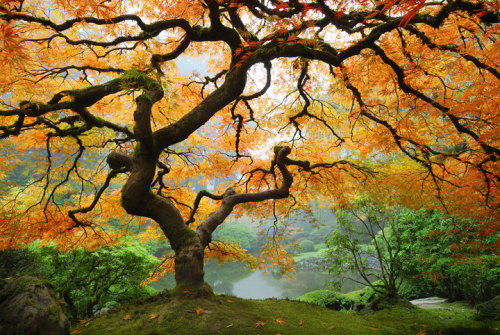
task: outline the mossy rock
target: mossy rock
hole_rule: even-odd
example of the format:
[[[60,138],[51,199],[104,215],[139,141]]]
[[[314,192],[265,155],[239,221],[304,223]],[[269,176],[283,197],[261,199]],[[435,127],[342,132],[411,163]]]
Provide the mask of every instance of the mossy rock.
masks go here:
[[[69,322],[56,298],[52,285],[46,281],[39,278],[27,276],[12,278],[7,278],[1,281],[0,294],[0,334],[47,335],[58,335],[69,334]]]
[[[368,306],[372,311],[377,311],[394,308],[396,306],[413,309],[417,308],[407,300],[403,298],[399,297],[390,296],[379,294],[374,297],[370,302]]]
[[[365,286],[363,289],[350,292],[346,294],[348,296],[354,300],[357,304],[366,304],[371,301],[376,297],[377,293],[369,286]]]
[[[327,290],[315,290],[307,293],[295,299],[298,301],[305,302],[322,306],[335,310],[349,310],[353,308],[356,302],[356,301],[347,295],[339,292]]]

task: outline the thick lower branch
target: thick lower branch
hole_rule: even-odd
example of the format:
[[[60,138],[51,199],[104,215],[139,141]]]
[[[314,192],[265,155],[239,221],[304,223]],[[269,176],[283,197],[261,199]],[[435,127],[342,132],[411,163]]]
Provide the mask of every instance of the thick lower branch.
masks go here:
[[[249,193],[237,194],[234,190],[231,192],[226,192],[220,208],[216,211],[210,214],[208,218],[199,226],[197,231],[203,245],[206,246],[211,242],[211,236],[214,230],[229,216],[233,209],[237,204],[251,202],[258,202],[273,199],[281,199],[289,196],[289,190],[293,182],[293,178],[291,174],[288,170],[285,162],[287,157],[291,151],[290,147],[275,147],[276,161],[276,165],[279,169],[283,177],[283,181],[280,187],[276,189],[253,193]]]

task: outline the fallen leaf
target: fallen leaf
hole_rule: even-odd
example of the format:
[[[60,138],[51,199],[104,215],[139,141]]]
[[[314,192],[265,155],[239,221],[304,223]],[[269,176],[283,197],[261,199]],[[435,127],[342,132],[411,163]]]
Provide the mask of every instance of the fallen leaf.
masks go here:
[[[278,318],[274,320],[279,324],[283,324],[281,325],[286,324],[286,323],[287,322],[282,319],[282,318]]]
[[[192,295],[192,292],[188,290],[183,290],[184,296],[182,297],[186,298]]]
[[[62,301],[64,300],[57,299],[58,303],[64,305],[66,305],[66,302]]]
[[[258,328],[258,327],[265,328],[265,323],[263,321],[259,321],[255,323],[255,327]]]
[[[328,328],[331,330],[336,328],[336,326],[334,325],[332,325]]]
[[[196,314],[199,315],[206,313],[206,311],[200,307],[197,307],[196,310]]]
[[[79,330],[78,329],[74,330],[70,333],[73,334],[79,334],[83,332],[83,330]]]
[[[300,320],[299,323],[300,326],[304,326],[304,321],[302,320]]]
[[[378,329],[374,327],[370,327],[368,328],[374,331],[378,330]]]
[[[79,323],[83,324],[87,322],[88,321],[84,319],[80,319],[82,320],[79,320]]]
[[[158,314],[154,313],[150,314],[148,319],[151,320],[152,320],[158,317]]]
[[[234,303],[234,301],[230,299],[227,299],[227,302],[230,303]]]
[[[131,314],[126,314],[123,318],[123,320],[127,320],[131,319]]]

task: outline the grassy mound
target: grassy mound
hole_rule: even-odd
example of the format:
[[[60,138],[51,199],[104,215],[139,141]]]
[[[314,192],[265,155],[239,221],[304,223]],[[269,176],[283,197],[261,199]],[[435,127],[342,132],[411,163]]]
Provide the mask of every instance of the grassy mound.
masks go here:
[[[338,292],[327,290],[316,290],[305,294],[295,299],[295,300],[325,307],[336,310],[346,309],[347,310],[352,309],[355,303],[358,302],[345,294]]]
[[[405,305],[397,305],[390,309],[376,312],[368,315],[358,315],[347,312],[338,312],[319,306],[296,301],[282,300],[246,300],[234,297],[220,296],[209,299],[202,299],[171,297],[166,294],[162,294],[155,297],[132,303],[76,325],[72,329],[72,334],[96,335],[129,334],[137,335],[184,334],[194,335],[199,334],[287,334],[418,334],[500,334],[495,328],[500,327],[500,322],[481,322],[473,320],[473,313],[456,312],[444,310],[425,310]]]

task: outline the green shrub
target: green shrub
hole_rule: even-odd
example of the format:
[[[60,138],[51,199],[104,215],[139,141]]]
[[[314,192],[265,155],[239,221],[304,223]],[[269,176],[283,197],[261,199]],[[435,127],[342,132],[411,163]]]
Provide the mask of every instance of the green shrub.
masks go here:
[[[300,248],[302,252],[309,252],[314,251],[314,242],[311,241],[306,239],[300,242]]]
[[[319,251],[327,248],[327,245],[324,243],[320,243],[315,245],[314,246],[314,251]]]
[[[471,304],[476,304],[491,299],[500,293],[500,269],[498,265],[500,258],[494,251],[500,233],[480,237],[491,222],[477,222],[471,219],[451,217],[439,212],[422,210],[416,211],[405,209],[399,213],[399,222],[401,234],[401,249],[402,257],[406,260],[402,264],[402,271],[407,283],[400,288],[400,294],[409,299],[432,295],[437,295],[446,297],[453,301],[466,300]]]
[[[298,301],[305,302],[322,306],[332,309],[337,310],[346,309],[348,310],[353,308],[356,302],[356,301],[347,295],[339,292],[327,290],[315,290],[307,293],[295,299]]]

